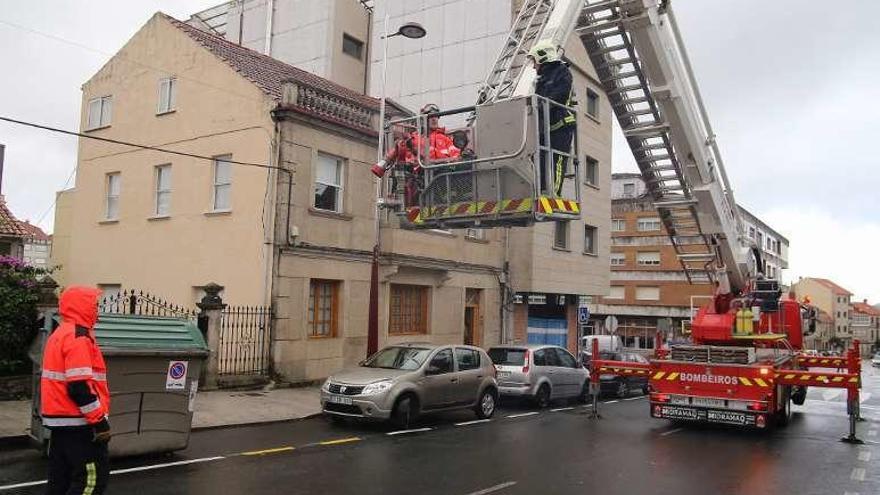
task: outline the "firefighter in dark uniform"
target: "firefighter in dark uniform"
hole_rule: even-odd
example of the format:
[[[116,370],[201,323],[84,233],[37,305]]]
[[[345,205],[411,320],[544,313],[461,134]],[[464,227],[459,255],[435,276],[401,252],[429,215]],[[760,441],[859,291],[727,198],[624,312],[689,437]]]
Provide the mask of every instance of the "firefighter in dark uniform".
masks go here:
[[[97,301],[100,291],[95,288],[73,286],[62,292],[58,308],[62,319],[60,326],[48,337],[43,355],[40,389],[42,422],[50,431],[48,481],[47,494],[52,495],[66,495],[77,494],[99,495],[104,493],[109,475],[108,448],[111,433],[108,421],[110,402],[106,365],[95,338],[94,327],[97,321]]]
[[[567,63],[561,60],[558,47],[548,41],[538,41],[529,52],[529,57],[535,65],[538,77],[536,83],[535,94],[569,107],[577,105],[572,87],[572,75]],[[576,127],[576,117],[570,110],[553,105],[549,110],[549,124],[550,146],[552,150],[568,155],[571,151],[572,141]],[[554,152],[552,156],[552,170],[548,170],[547,153],[542,152],[540,158],[541,167],[540,174],[542,192],[548,194],[552,190],[557,197],[561,195],[564,176],[567,163],[567,157]],[[543,110],[539,115],[541,124],[541,144],[544,144]],[[548,184],[548,172],[552,173],[552,184]]]

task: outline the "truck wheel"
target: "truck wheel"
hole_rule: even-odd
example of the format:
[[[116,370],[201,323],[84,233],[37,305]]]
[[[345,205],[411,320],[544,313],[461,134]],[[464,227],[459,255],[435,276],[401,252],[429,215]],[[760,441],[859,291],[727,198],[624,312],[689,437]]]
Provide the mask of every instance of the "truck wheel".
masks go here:
[[[804,404],[806,399],[808,389],[805,387],[793,387],[791,394],[791,399],[794,404],[800,406]]]
[[[791,409],[791,387],[784,387],[783,391],[780,395],[780,401],[782,401],[782,408],[776,412],[776,422],[778,427],[784,427],[788,425],[790,421],[792,412]]]

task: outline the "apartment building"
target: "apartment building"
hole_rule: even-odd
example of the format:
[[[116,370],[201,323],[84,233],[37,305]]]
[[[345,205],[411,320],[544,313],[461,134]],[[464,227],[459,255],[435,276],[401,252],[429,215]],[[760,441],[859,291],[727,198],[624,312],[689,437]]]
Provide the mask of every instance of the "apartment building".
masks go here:
[[[336,62],[308,65],[294,48],[314,53],[314,43],[333,48],[334,57],[357,45],[350,38],[369,41],[362,52],[369,56],[366,92],[375,97],[386,96],[408,108],[417,109],[430,102],[445,110],[473,105],[480,85],[501,48],[521,0],[461,0],[421,2],[402,0],[380,0],[360,2],[337,0],[317,10],[336,13],[331,16],[318,13],[306,2],[295,0],[246,0],[222,5],[217,9],[194,15],[189,22],[204,29],[204,24],[214,23],[228,40],[259,49],[285,62],[337,80]],[[514,295],[504,318],[507,338],[522,341],[567,341],[573,348],[576,344],[576,308],[590,298],[605,295],[608,287],[611,139],[612,111],[581,42],[573,37],[566,47],[565,54],[573,69],[576,92],[580,101],[579,136],[583,220],[576,222],[551,223],[509,230],[509,288]],[[419,22],[428,32],[423,39],[389,38],[384,87],[382,37],[387,17],[387,32],[394,32],[405,22]],[[309,22],[301,19],[329,19],[318,35],[310,31]],[[453,128],[463,124],[463,118],[444,117],[443,125]],[[290,38],[284,38],[276,28],[278,24],[291,27]],[[365,19],[365,27],[359,30],[349,23]],[[264,49],[267,32],[272,32],[270,50]],[[497,235],[475,230],[474,236]],[[300,43],[288,46],[295,38]],[[323,31],[333,33],[327,39]],[[447,232],[459,236],[467,233]]]
[[[52,241],[51,236],[47,235],[41,228],[26,221],[19,222],[22,229],[28,233],[24,239],[22,252],[23,260],[26,263],[39,268],[50,268],[50,254],[52,246]]]
[[[880,339],[880,310],[868,304],[866,299],[861,302],[856,302],[852,303],[852,309],[851,326],[854,339],[858,339],[861,343],[860,350],[863,356],[870,356],[877,348],[877,344]]]
[[[617,333],[623,337],[626,345],[637,348],[651,348],[657,328],[676,331],[676,336],[681,333],[682,323],[689,320],[694,310],[711,300],[713,289],[709,284],[691,284],[682,268],[651,199],[647,194],[645,184],[639,173],[618,173],[612,175],[611,251],[610,255],[611,285],[609,294],[590,305],[593,316],[588,331],[607,332],[606,318],[613,315],[617,320]],[[788,240],[748,211],[740,207],[744,227],[762,236],[761,249],[768,277],[780,279],[782,269],[787,268]],[[697,245],[701,239],[695,238],[690,241]],[[769,275],[771,266],[773,275]]]
[[[829,279],[809,277],[804,277],[792,284],[791,289],[799,299],[809,298],[811,304],[829,314],[833,320],[833,331],[828,340],[835,340],[837,349],[845,349],[849,347],[853,338],[853,330],[851,324],[852,307],[851,303],[852,293]]]

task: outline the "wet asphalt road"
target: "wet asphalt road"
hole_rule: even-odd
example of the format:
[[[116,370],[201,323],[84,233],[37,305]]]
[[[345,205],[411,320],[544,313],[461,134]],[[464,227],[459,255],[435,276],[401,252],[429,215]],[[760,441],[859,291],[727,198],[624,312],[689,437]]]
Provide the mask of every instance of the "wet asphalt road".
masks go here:
[[[601,420],[590,420],[588,408],[560,404],[539,412],[519,403],[505,404],[490,422],[474,422],[473,413],[465,412],[428,417],[418,426],[426,431],[397,434],[387,426],[356,424],[337,425],[320,418],[274,424],[195,432],[189,448],[172,456],[116,460],[112,469],[136,469],[111,476],[110,494],[255,494],[259,493],[310,494],[389,494],[406,493],[451,495],[600,493],[605,494],[836,494],[880,494],[880,370],[866,367],[859,434],[867,443],[859,447],[838,441],[847,431],[844,394],[834,390],[812,389],[804,407],[796,407],[791,425],[774,431],[746,431],[730,427],[680,425],[648,417],[647,401],[641,396],[600,404]],[[32,451],[0,452],[0,493],[42,494],[44,485],[3,489],[11,484],[44,480],[45,464]]]

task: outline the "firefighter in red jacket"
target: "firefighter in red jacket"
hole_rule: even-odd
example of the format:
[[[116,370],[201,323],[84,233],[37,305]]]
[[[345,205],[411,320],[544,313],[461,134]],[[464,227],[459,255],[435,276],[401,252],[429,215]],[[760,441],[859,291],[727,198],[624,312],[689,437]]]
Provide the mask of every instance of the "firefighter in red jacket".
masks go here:
[[[384,160],[373,166],[371,170],[376,176],[381,178],[388,169],[398,165],[406,168],[406,179],[404,187],[404,205],[408,207],[417,205],[420,192],[420,184],[422,172],[421,164],[426,160],[433,161],[455,159],[461,157],[461,150],[454,145],[453,141],[446,133],[446,129],[439,126],[439,115],[427,115],[427,143],[419,131],[412,131],[409,135],[397,140],[394,145],[386,154]],[[424,115],[437,113],[440,109],[434,104],[427,104],[419,112]]]
[[[44,348],[41,381],[41,413],[43,424],[50,429],[48,493],[52,495],[85,493],[99,495],[104,492],[109,475],[108,444],[110,437],[109,415],[110,399],[105,362],[95,339],[94,328],[97,321],[97,301],[100,291],[94,288],[73,286],[65,290],[61,296],[59,306],[62,323],[49,337]]]

